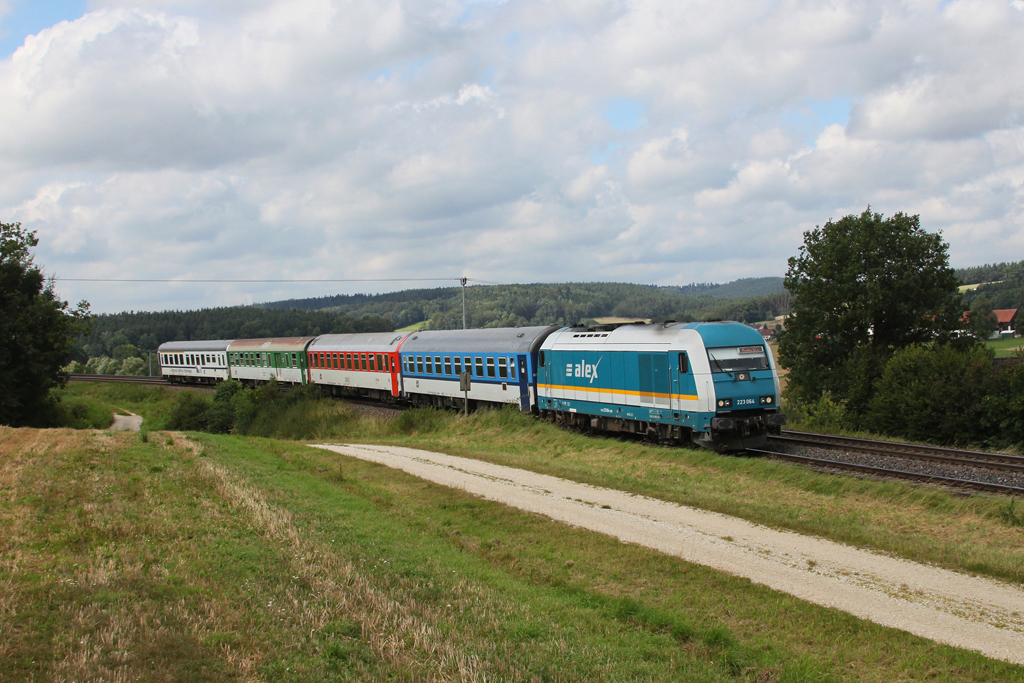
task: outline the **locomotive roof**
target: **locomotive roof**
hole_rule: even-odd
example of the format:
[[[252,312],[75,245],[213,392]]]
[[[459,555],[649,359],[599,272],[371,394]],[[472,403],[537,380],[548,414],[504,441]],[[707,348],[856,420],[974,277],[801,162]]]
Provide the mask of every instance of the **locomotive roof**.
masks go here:
[[[307,344],[315,338],[313,336],[300,337],[266,338],[256,339],[243,339],[232,341],[227,349],[232,352],[257,352],[286,351],[290,352],[305,351]]]
[[[559,325],[526,327],[423,331],[415,333],[402,344],[401,351],[412,353],[422,352],[439,353],[449,352],[470,353],[530,353],[539,349],[541,343],[553,332],[560,329]]]
[[[409,336],[410,332],[381,332],[377,333],[329,334],[318,336],[309,347],[308,351],[356,351],[395,352],[403,339]]]
[[[198,341],[172,341],[161,344],[158,348],[158,352],[163,353],[194,352],[221,352],[226,351],[228,347],[234,340],[200,340]]]
[[[569,347],[577,345],[610,344],[669,345],[679,337],[697,333],[707,348],[745,344],[763,344],[764,341],[759,332],[745,324],[733,321],[654,324],[629,324],[614,326],[599,326],[584,328],[566,328],[553,335],[546,346],[551,348],[555,345]]]

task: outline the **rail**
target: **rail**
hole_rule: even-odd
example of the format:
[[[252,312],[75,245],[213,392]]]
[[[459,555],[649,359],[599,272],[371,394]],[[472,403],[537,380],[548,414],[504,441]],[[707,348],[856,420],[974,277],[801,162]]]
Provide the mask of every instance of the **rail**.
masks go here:
[[[897,458],[927,462],[937,466],[968,467],[984,472],[1008,472],[1017,475],[1024,474],[1024,457],[1014,455],[948,448],[900,442],[893,442],[786,430],[781,435],[769,437],[768,444],[777,446],[788,445],[834,449],[839,451],[863,453],[882,458]],[[1024,496],[1024,487],[1001,483],[919,472],[828,458],[819,458],[776,450],[748,449],[749,452],[812,465],[943,484],[958,487]]]
[[[124,383],[150,385],[169,386],[171,383],[165,378],[157,376],[130,376],[108,375],[84,374],[69,374],[69,382],[95,382]]]

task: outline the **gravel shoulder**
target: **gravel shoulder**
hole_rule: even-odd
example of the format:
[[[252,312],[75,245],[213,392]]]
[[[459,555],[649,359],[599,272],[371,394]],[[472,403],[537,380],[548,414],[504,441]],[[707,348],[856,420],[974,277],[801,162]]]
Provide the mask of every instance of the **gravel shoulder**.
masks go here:
[[[953,646],[974,650],[993,658],[1024,664],[1024,589],[991,579],[974,577],[804,535],[772,529],[732,517],[609,489],[470,459],[402,447],[316,444],[313,446],[395,468],[427,480],[646,547],[739,576],[808,601]]]

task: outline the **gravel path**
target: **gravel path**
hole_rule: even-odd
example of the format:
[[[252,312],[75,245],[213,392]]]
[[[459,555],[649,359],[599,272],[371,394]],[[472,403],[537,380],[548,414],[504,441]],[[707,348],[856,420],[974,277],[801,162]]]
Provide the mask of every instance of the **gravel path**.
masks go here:
[[[113,421],[109,428],[111,431],[132,431],[136,432],[140,431],[143,420],[142,416],[136,414],[120,415],[115,413]]]
[[[975,650],[993,658],[1024,664],[1024,589],[1011,584],[964,575],[847,546],[819,538],[771,529],[732,517],[613,490],[591,486],[536,473],[453,456],[400,447],[349,445],[314,445],[344,455],[387,465],[421,478],[646,547],[739,576],[808,601],[950,645]]]

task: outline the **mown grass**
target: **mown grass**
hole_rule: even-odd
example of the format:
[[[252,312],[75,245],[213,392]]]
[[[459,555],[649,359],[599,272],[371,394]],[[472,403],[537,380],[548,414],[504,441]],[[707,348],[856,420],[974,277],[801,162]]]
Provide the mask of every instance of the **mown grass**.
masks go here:
[[[1020,504],[1006,496],[964,495],[914,484],[819,473],[786,463],[719,455],[701,450],[662,447],[570,432],[511,410],[485,411],[464,418],[458,414],[427,409],[406,411],[393,419],[367,418],[345,403],[327,400],[272,404],[259,411],[248,427],[249,435],[300,440],[398,444],[450,453],[631,492],[732,515],[777,528],[808,533],[857,546],[880,549],[908,559],[1024,583],[1024,514]],[[156,397],[127,404],[135,413],[147,406],[169,409],[171,399],[148,387],[126,387],[141,392],[154,392]]]
[[[985,346],[994,350],[996,358],[1003,358],[1012,357],[1020,353],[1020,349],[1024,346],[1024,339],[1018,338],[1008,338],[988,341],[984,342]]]
[[[724,574],[426,482],[380,466],[289,442],[248,437],[151,433],[147,442],[120,433],[1,429],[0,448],[0,680],[295,681],[433,680],[524,681],[884,681],[903,680],[982,681],[1020,679],[1024,670],[811,605]],[[418,435],[415,417],[403,427]]]

